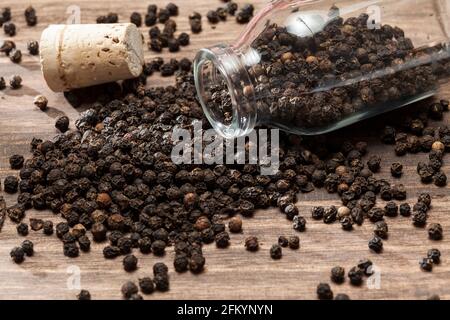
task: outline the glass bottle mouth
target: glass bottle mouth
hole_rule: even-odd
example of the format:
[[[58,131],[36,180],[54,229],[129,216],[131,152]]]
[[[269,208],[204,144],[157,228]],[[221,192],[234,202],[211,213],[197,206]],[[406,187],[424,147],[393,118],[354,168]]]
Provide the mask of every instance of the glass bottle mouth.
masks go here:
[[[206,117],[216,131],[222,136],[227,139],[231,139],[248,134],[254,127],[256,123],[256,111],[254,107],[254,90],[246,70],[233,50],[229,47],[221,45],[212,48],[202,49],[197,55],[194,62],[194,75],[195,83],[198,99],[201,104]]]

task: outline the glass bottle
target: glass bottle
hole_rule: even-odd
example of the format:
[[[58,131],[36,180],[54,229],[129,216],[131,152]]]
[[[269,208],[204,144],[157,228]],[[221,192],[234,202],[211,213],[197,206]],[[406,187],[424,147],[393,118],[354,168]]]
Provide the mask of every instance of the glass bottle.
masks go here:
[[[207,117],[215,129],[225,138],[232,138],[248,134],[255,126],[265,125],[304,135],[322,134],[406,105],[433,95],[440,84],[447,82],[450,73],[449,30],[450,0],[371,0],[367,1],[331,0],[278,0],[271,2],[254,17],[238,40],[232,45],[219,45],[201,50],[197,55],[194,65],[194,74],[198,96]]]

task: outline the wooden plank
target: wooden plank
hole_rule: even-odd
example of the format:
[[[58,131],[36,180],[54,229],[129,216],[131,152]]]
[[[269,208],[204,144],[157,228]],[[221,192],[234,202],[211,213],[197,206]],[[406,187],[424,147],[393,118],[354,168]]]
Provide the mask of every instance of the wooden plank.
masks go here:
[[[401,217],[389,220],[390,236],[381,255],[370,253],[366,244],[372,233],[372,225],[367,223],[352,232],[343,232],[338,224],[325,225],[310,218],[310,208],[315,205],[339,205],[338,196],[319,191],[299,196],[299,209],[308,221],[307,232],[301,234],[301,248],[295,251],[286,249],[280,262],[271,260],[268,253],[270,246],[277,241],[278,235],[292,235],[291,224],[276,209],[258,211],[253,218],[244,220],[243,234],[232,236],[230,249],[218,250],[214,245],[204,246],[208,266],[202,275],[178,274],[170,269],[171,289],[168,293],[154,293],[148,299],[244,299],[248,298],[275,299],[314,299],[318,282],[328,281],[331,267],[342,264],[348,271],[360,258],[370,257],[380,270],[380,288],[367,288],[366,282],[360,289],[350,286],[347,280],[343,285],[332,285],[333,291],[347,293],[354,299],[424,299],[433,294],[438,294],[443,298],[450,298],[450,237],[446,230],[450,229],[450,217],[448,213],[449,189],[419,184],[415,169],[416,163],[427,155],[421,154],[406,156],[401,160],[405,168],[405,175],[400,181],[408,188],[408,202],[413,204],[419,192],[426,191],[433,195],[433,207],[430,214],[430,222],[441,222],[445,231],[444,241],[438,242],[428,240],[426,230],[413,227],[409,219]],[[23,240],[17,234],[14,225],[7,219],[0,235],[0,299],[12,298],[31,299],[73,299],[78,291],[69,285],[79,269],[81,278],[81,287],[89,290],[95,299],[120,299],[120,286],[127,280],[150,275],[152,266],[156,261],[165,261],[171,266],[173,254],[171,249],[165,258],[137,254],[140,268],[131,275],[123,271],[120,259],[106,261],[101,254],[102,244],[94,244],[91,252],[73,260],[62,256],[62,243],[55,237],[48,237],[38,232],[31,232],[28,238],[35,243],[36,255],[18,266],[9,260],[9,251]],[[0,178],[17,173],[9,170],[8,157],[16,153],[28,155],[29,142],[33,136],[49,138],[55,134],[54,121],[57,115],[67,114],[74,121],[80,111],[69,106],[61,94],[52,93],[46,86],[40,73],[38,58],[26,55],[26,41],[39,38],[40,32],[48,23],[64,23],[67,17],[65,11],[72,1],[36,0],[32,2],[39,16],[39,25],[32,28],[26,27],[22,13],[30,1],[21,0],[11,1],[2,1],[2,6],[12,6],[14,20],[18,25],[18,34],[14,39],[25,54],[22,64],[14,65],[5,57],[0,57],[0,76],[8,77],[18,73],[24,78],[24,87],[16,92],[8,89],[0,93]],[[199,48],[235,39],[244,28],[233,22],[221,23],[213,30],[204,19],[204,32],[191,38],[191,45],[170,57],[192,57]],[[120,21],[126,21],[133,10],[145,13],[147,2],[119,1],[98,2],[79,0],[82,23],[94,22],[97,15],[113,11],[120,12]],[[219,1],[200,0],[196,1],[179,1],[181,13],[177,20],[180,31],[189,31],[187,15],[195,10],[205,15],[208,10],[222,5]],[[391,147],[382,146],[373,137],[369,152],[383,156],[381,176],[393,182],[388,167],[396,158]],[[431,247],[439,248],[443,256],[441,265],[435,267],[432,273],[420,272],[418,262]],[[255,235],[261,240],[261,250],[255,253],[246,252],[242,242],[247,235]],[[50,111],[43,113],[32,105],[34,96],[40,92],[49,98]],[[26,220],[36,217],[58,221],[57,217],[48,212],[29,211]],[[173,80],[151,77],[150,84],[168,84]],[[9,206],[14,203],[16,195],[3,194]],[[362,128],[354,130],[355,136],[371,135]],[[158,56],[146,49],[146,60]],[[252,1],[260,9],[265,0]],[[440,95],[449,97],[449,91],[446,87]],[[141,28],[148,40],[147,28]],[[442,169],[449,174],[449,164]],[[247,1],[236,1],[241,5]],[[426,27],[419,24],[416,28]]]

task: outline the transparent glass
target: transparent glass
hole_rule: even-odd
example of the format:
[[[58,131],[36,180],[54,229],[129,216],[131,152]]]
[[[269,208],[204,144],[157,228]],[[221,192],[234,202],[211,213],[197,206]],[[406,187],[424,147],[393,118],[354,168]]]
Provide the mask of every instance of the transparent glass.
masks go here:
[[[244,135],[258,125],[265,125],[304,135],[322,134],[406,105],[433,95],[440,84],[448,82],[450,73],[449,28],[450,2],[446,0],[373,0],[369,1],[327,0],[280,0],[271,2],[254,17],[244,32],[234,44],[228,45],[223,44],[200,50],[194,62],[194,73],[198,97],[205,113],[214,128],[224,137],[232,138]]]

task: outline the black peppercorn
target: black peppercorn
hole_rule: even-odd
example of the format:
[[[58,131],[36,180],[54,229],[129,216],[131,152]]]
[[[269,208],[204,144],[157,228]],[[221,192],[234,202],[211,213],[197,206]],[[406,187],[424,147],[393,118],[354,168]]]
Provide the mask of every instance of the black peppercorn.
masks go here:
[[[30,257],[31,256],[33,256],[34,252],[34,244],[29,240],[24,240],[21,245],[22,248],[25,254]]]
[[[85,235],[78,237],[78,243],[81,251],[86,252],[87,252],[91,249],[90,248],[91,243],[89,238]]]
[[[323,300],[332,300],[333,298],[333,293],[329,285],[329,284],[324,283],[320,283],[317,287],[317,293],[318,299]]]
[[[54,232],[53,226],[53,222],[49,220],[47,220],[43,222],[43,231],[45,235],[52,235]]]
[[[16,32],[16,28],[15,24],[11,22],[8,22],[3,24],[3,29],[5,34],[11,37],[15,36]]]
[[[155,285],[156,290],[163,292],[169,290],[169,277],[167,273],[158,273],[157,275],[156,273],[153,280]]]
[[[137,12],[133,12],[130,17],[130,22],[134,24],[138,27],[141,27],[142,23],[142,18],[141,14]]]
[[[345,269],[339,266],[338,266],[331,268],[331,280],[334,282],[339,284],[344,282],[345,280]]]
[[[154,284],[153,280],[149,277],[146,277],[139,279],[139,281],[138,281],[141,292],[145,294],[149,294],[153,293],[154,289]]]
[[[252,236],[245,238],[245,246],[248,251],[257,251],[259,247],[258,241],[257,237],[253,236]]]
[[[190,41],[190,39],[189,34],[188,34],[184,32],[179,34],[178,39],[179,45],[184,46],[185,46],[189,45]]]
[[[350,297],[346,294],[345,294],[340,293],[336,295],[334,299],[335,300],[350,300]]]
[[[17,192],[19,184],[18,178],[14,176],[7,176],[4,181],[4,190],[7,194],[8,193],[12,194]]]
[[[122,294],[124,298],[129,299],[132,295],[137,294],[139,289],[138,288],[135,283],[131,282],[132,281],[128,281],[122,285],[121,290]]]
[[[433,261],[433,263],[438,264],[440,263],[440,259],[441,255],[440,251],[437,249],[429,249],[427,253],[427,257]]]
[[[350,269],[348,273],[348,278],[350,279],[350,283],[353,285],[358,286],[362,284],[363,278],[363,274],[364,276],[363,270],[357,267],[354,267]]]
[[[25,19],[28,26],[34,26],[37,24],[37,20],[36,11],[32,6],[28,6],[24,12]]]
[[[419,263],[421,269],[428,272],[432,271],[433,265],[433,260],[429,258],[423,258]]]
[[[300,246],[300,238],[297,236],[290,236],[288,240],[288,244],[289,248],[295,250],[299,248]]]
[[[85,290],[81,290],[79,294],[77,295],[77,299],[83,301],[91,300],[91,295],[89,291]]]
[[[10,86],[13,90],[18,89],[22,86],[22,78],[20,76],[16,75],[14,75],[10,80]]]
[[[29,232],[29,228],[27,224],[25,223],[19,223],[16,228],[17,229],[17,233],[22,236],[27,236]]]
[[[393,177],[400,177],[403,173],[403,165],[400,163],[396,162],[391,165],[391,173]]]
[[[165,254],[166,243],[164,241],[160,240],[155,240],[151,245],[151,249],[154,254],[158,256],[161,256]]]
[[[280,245],[276,244],[273,244],[270,250],[270,254],[271,258],[275,260],[280,259],[281,259],[282,255],[282,247]]]
[[[21,155],[14,155],[9,158],[9,161],[11,169],[16,170],[18,170],[22,168],[24,163],[24,157]]]
[[[62,117],[58,117],[55,123],[55,127],[60,131],[63,133],[67,131],[69,127],[69,118],[66,116],[60,116]]]
[[[411,215],[411,208],[409,204],[405,203],[404,203],[400,205],[399,210],[401,215],[405,217],[407,217]]]
[[[443,237],[443,231],[442,226],[438,223],[432,223],[434,224],[430,224],[428,228],[428,234],[430,239],[433,240],[441,240]]]
[[[25,257],[25,253],[22,247],[16,247],[11,250],[10,255],[12,259],[15,263],[19,264],[23,262]]]
[[[63,250],[65,256],[73,258],[76,257],[78,257],[79,253],[79,249],[76,243],[75,242],[71,242],[69,243],[64,243]]]
[[[379,253],[381,252],[383,247],[383,243],[381,238],[377,236],[375,236],[369,241],[368,245],[370,249],[377,253]]]
[[[384,208],[386,216],[393,217],[397,216],[398,215],[398,211],[399,209],[396,203],[392,201],[389,201],[385,206]]]
[[[293,229],[301,232],[305,231],[306,227],[306,220],[304,217],[296,215],[293,219]]]
[[[386,239],[388,236],[388,226],[385,221],[379,221],[375,223],[374,228],[374,234],[379,237],[383,239]]]
[[[220,19],[218,14],[217,11],[211,10],[209,12],[208,10],[207,17],[208,21],[213,24],[217,24],[218,23]]]
[[[125,271],[130,272],[136,270],[137,268],[138,259],[133,255],[131,254],[127,255],[123,258],[123,266]]]
[[[103,254],[106,259],[113,259],[120,255],[121,253],[120,248],[119,248],[115,246],[106,246],[103,250]]]

